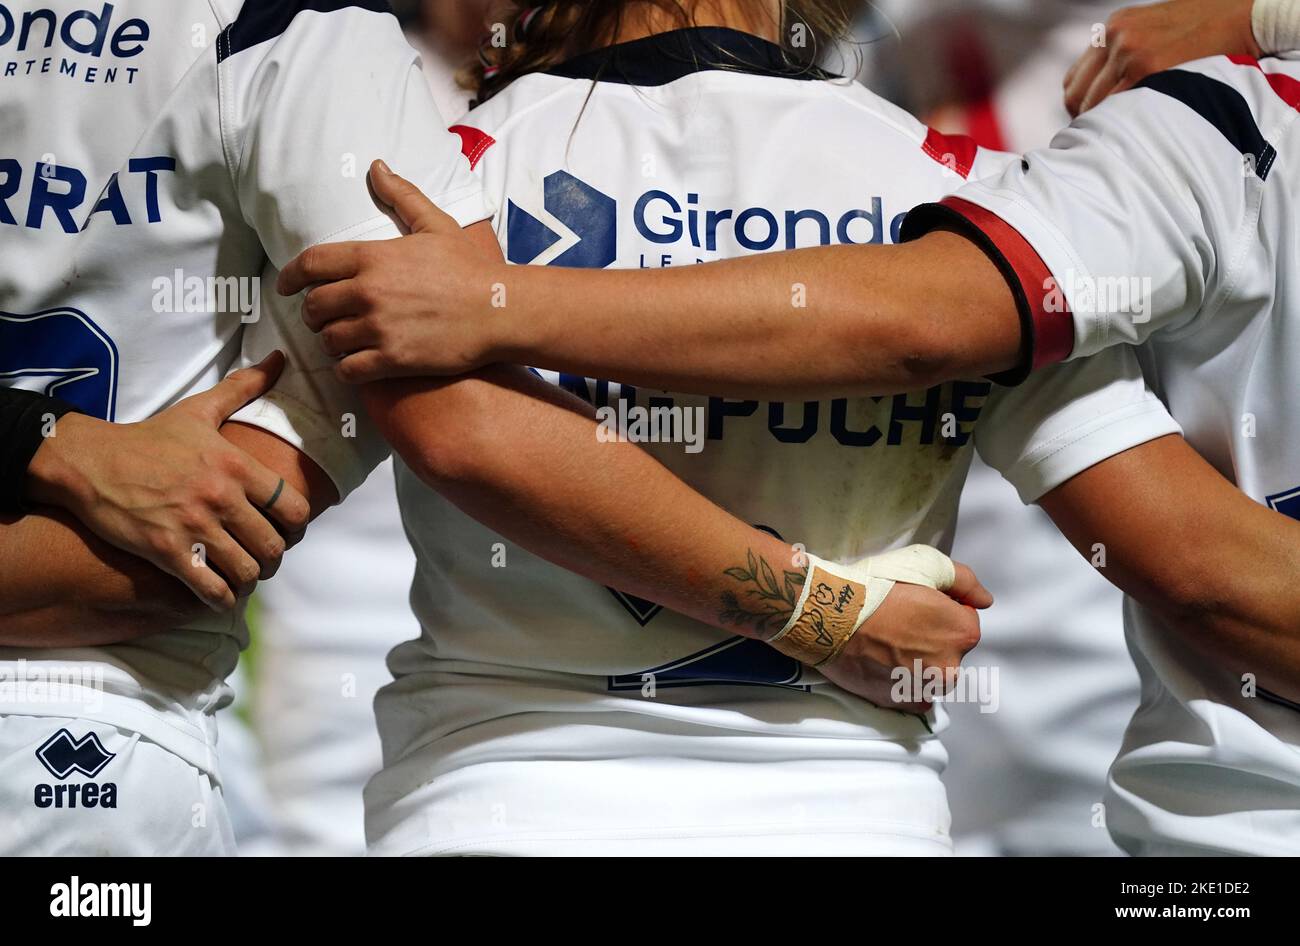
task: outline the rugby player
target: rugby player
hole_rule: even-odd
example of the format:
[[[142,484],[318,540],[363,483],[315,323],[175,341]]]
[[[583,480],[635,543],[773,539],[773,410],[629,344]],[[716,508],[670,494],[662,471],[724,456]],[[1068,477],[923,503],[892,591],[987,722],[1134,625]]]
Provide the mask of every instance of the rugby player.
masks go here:
[[[896,246],[830,246],[653,272],[496,266],[458,245],[463,241],[399,181],[384,187],[421,231],[344,266],[352,282],[382,288],[358,306],[344,289],[303,314],[342,358],[340,375],[359,382],[401,373],[454,372],[502,359],[658,388],[777,400],[880,395],[982,374],[1008,386],[1026,383],[1058,362],[1126,350],[1135,350],[1151,383],[1186,429],[1187,441],[1168,436],[1102,462],[1045,493],[1021,488],[1022,498],[1039,501],[1074,544],[1127,593],[1126,624],[1144,686],[1143,699],[1111,775],[1106,807],[1111,834],[1131,853],[1296,853],[1300,846],[1294,801],[1300,781],[1300,597],[1294,590],[1300,555],[1300,458],[1289,399],[1295,371],[1295,175],[1285,172],[1299,146],[1300,70],[1287,57],[1260,59],[1237,50],[1151,76],[1085,114],[1047,149],[908,215]],[[680,203],[661,229],[697,241],[728,208]],[[962,179],[981,176],[974,145],[948,139],[930,147]],[[1252,8],[1256,24],[1295,23],[1294,7],[1266,0]],[[291,265],[297,281],[337,277],[336,260],[317,252],[308,267]],[[493,307],[486,286],[504,285],[511,304]]]

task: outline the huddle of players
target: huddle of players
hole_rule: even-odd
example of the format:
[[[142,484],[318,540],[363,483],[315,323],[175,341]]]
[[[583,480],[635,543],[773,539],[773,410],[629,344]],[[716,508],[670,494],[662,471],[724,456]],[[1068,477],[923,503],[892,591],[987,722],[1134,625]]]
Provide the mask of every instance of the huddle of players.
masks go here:
[[[805,361],[772,337],[771,322],[727,345],[726,359],[716,339],[688,349],[705,353],[696,365],[666,342],[647,349],[630,342],[622,353],[601,351],[593,339],[619,338],[598,321],[596,292],[609,312],[621,311],[625,330],[663,331],[675,339],[691,328],[638,307],[649,297],[601,282],[560,282],[594,275],[545,272],[547,282],[521,283],[524,273],[498,269],[490,244],[498,236],[511,262],[634,267],[653,243],[658,265],[719,258],[775,245],[777,216],[740,209],[786,208],[786,247],[870,239],[871,215],[846,202],[873,185],[897,225],[908,208],[947,196],[959,184],[952,167],[970,178],[1023,173],[1018,162],[938,138],[864,90],[831,81],[791,62],[789,52],[755,37],[766,29],[761,16],[679,31],[648,30],[608,49],[574,57],[541,54],[567,49],[561,38],[607,5],[551,3],[519,14],[513,45],[483,69],[484,90],[497,93],[459,131],[468,161],[432,169],[429,156],[447,152],[445,146],[425,140],[423,152],[412,152],[391,127],[363,128],[379,151],[465,224],[490,219],[492,228],[448,229],[435,211],[388,172],[376,170],[372,183],[417,235],[387,245],[384,252],[360,252],[355,245],[310,253],[291,263],[295,253],[326,240],[393,235],[391,223],[356,202],[370,199],[363,189],[329,208],[314,209],[323,177],[299,180],[246,147],[295,154],[287,143],[305,124],[317,132],[340,119],[292,110],[307,92],[293,83],[295,61],[326,49],[328,32],[342,28],[363,36],[374,29],[376,55],[393,39],[384,14],[349,4],[328,12],[284,9],[282,20],[240,12],[230,24],[209,71],[236,90],[229,122],[216,142],[200,121],[187,130],[175,117],[153,125],[186,170],[207,162],[234,172],[238,212],[248,225],[243,273],[283,270],[280,287],[289,293],[313,283],[335,282],[312,291],[303,310],[308,325],[322,332],[324,354],[297,321],[296,306],[267,293],[262,320],[210,342],[192,391],[216,379],[238,348],[249,358],[279,346],[290,355],[290,365],[277,388],[236,417],[302,451],[318,469],[296,461],[278,470],[273,447],[267,462],[303,494],[297,498],[317,507],[357,485],[381,452],[377,434],[381,431],[406,460],[399,474],[404,516],[421,565],[412,598],[425,635],[395,652],[391,664],[397,679],[378,702],[386,766],[371,788],[369,833],[376,850],[394,852],[676,851],[922,853],[946,847],[946,805],[938,778],[943,751],[931,730],[942,727],[942,714],[934,711],[927,721],[877,708],[832,685],[834,663],[820,672],[761,641],[797,632],[817,593],[819,559],[799,559],[779,538],[741,532],[733,521],[716,531],[718,545],[679,565],[683,579],[674,586],[675,572],[644,567],[659,554],[668,559],[682,536],[719,510],[706,502],[692,507],[674,479],[653,480],[660,468],[602,446],[599,469],[559,465],[545,471],[568,491],[589,490],[586,496],[556,496],[553,485],[518,467],[556,457],[556,440],[573,428],[572,444],[594,441],[588,409],[537,386],[525,373],[489,368],[461,383],[418,381],[362,388],[362,399],[375,422],[358,437],[338,437],[331,418],[362,414],[349,389],[330,380],[330,357],[344,356],[341,371],[354,379],[387,373],[432,374],[499,360],[445,344],[456,329],[430,343],[402,317],[434,299],[441,303],[458,292],[465,313],[478,303],[482,286],[504,285],[512,298],[499,321],[519,319],[517,344],[542,339],[526,356],[507,360],[560,370],[547,376],[561,389],[583,393],[589,406],[614,397],[637,398],[627,381],[641,381],[641,390],[696,392],[670,395],[674,405],[702,407],[717,422],[708,447],[698,459],[656,446],[655,456],[694,488],[742,518],[807,544],[812,551],[843,562],[915,542],[946,545],[972,441],[1031,501],[1052,493],[1058,523],[1087,535],[1096,523],[1079,521],[1098,495],[1078,490],[1079,473],[1116,466],[1108,459],[1144,451],[1150,469],[1185,470],[1186,458],[1167,451],[1178,426],[1147,390],[1128,348],[1106,347],[1114,341],[1146,342],[1143,352],[1156,347],[1145,335],[1123,339],[1108,311],[1093,319],[1076,305],[1063,314],[1034,301],[1057,259],[1034,238],[1034,221],[1018,221],[1017,238],[979,211],[979,190],[936,217],[951,227],[978,226],[976,259],[929,239],[914,244],[939,258],[907,263],[941,271],[949,253],[962,264],[953,272],[988,290],[973,300],[1011,318],[986,324],[987,339],[970,344],[968,362],[942,361],[929,394],[885,399],[864,396],[895,387],[913,389],[916,376],[900,377],[882,360],[826,357],[823,344]],[[215,785],[217,769],[205,722],[224,698],[219,687],[243,632],[234,625],[161,634],[129,647],[76,653],[74,659],[107,664],[120,674],[109,688],[118,717],[104,722],[120,732],[129,725],[171,759],[139,759],[138,770],[157,772],[177,759]],[[1283,821],[1263,832],[1240,824],[1238,797],[1214,789],[1224,807],[1214,827],[1191,837],[1163,797],[1139,799],[1121,833],[1135,850],[1177,842],[1187,849],[1285,850],[1296,838]],[[1280,785],[1295,790],[1284,759],[1288,740],[1286,707],[1233,701],[1230,694],[1216,693],[1215,717],[1231,710],[1243,719],[1243,741],[1274,762]],[[716,631],[679,614],[662,612],[532,557],[537,552],[587,575],[718,625],[715,592],[701,599],[696,566],[727,576],[743,636]],[[105,248],[118,216],[105,196],[94,208],[106,214],[80,230],[75,258],[88,300],[111,280],[122,256]],[[686,305],[664,307],[669,316],[697,313],[702,298],[722,309],[731,301],[757,312],[743,285],[756,272],[783,285],[788,315],[790,274],[721,266],[700,268],[690,279],[735,279],[734,289],[693,290]],[[123,402],[143,418],[186,392],[154,379],[128,381],[132,350],[118,338],[122,366]],[[700,234],[673,228],[669,209],[711,199],[724,194],[734,201],[735,220]],[[32,725],[6,718],[0,732],[4,752],[17,755],[62,716],[44,707]],[[874,295],[886,314],[916,312],[919,281],[903,281]],[[887,619],[885,609],[850,627],[839,644],[869,641],[905,649],[909,642],[871,633]],[[1231,69],[1214,80],[1250,91],[1254,114],[1272,115],[1280,106]],[[1182,654],[1159,666],[1159,644],[1143,648],[1159,682],[1177,692]],[[563,315],[589,331],[529,334],[525,322]],[[626,509],[632,482],[643,488],[660,523],[647,524]],[[868,593],[877,574],[827,562],[826,571]],[[209,678],[180,699],[177,679],[194,679],[185,661],[199,648]],[[516,540],[506,570],[492,570],[493,529]],[[152,720],[141,711],[150,690],[163,690],[175,703]],[[681,292],[681,273],[635,274],[629,280],[658,279],[665,291]],[[149,199],[170,210],[186,205],[161,181]],[[710,163],[685,144],[722,127],[728,134],[709,140]],[[581,240],[564,239],[542,221],[585,224]],[[647,188],[639,159],[648,153],[658,159],[657,187]],[[180,769],[153,781],[156,791],[185,791]],[[140,811],[134,824],[161,837],[158,811]],[[45,322],[56,301],[47,289],[30,293]],[[454,272],[421,256],[438,239],[439,259],[464,260]],[[946,413],[963,421],[956,434],[934,432],[935,420]],[[994,391],[990,383],[951,380],[984,373],[1018,387]],[[734,119],[739,106],[758,110],[765,120],[755,128]],[[615,206],[605,232],[592,233],[589,221],[602,219],[602,198]],[[1137,93],[1121,100],[1146,121],[1152,106]],[[159,324],[122,327],[156,344]],[[970,582],[957,595],[972,604],[983,603],[982,589]],[[483,434],[486,419],[512,425],[509,436]],[[1075,156],[1032,156],[1028,164],[1031,171]],[[1263,563],[1224,563],[1221,569],[1261,574]],[[1059,368],[1042,367],[1072,353],[1096,357]],[[1127,116],[1112,105],[1095,119],[1121,125]],[[1275,133],[1257,158],[1286,154]],[[1276,271],[1286,248],[1277,246],[1259,272]],[[1260,81],[1271,95],[1283,70],[1271,67]],[[58,829],[41,835],[54,850],[71,837]],[[60,301],[69,312],[95,309],[73,295]],[[142,399],[140,386],[168,391],[156,405]],[[635,554],[614,552],[633,532],[640,529]],[[215,635],[230,640],[214,652],[194,645]],[[940,297],[952,313],[972,315],[971,305]],[[439,332],[456,321],[431,302]],[[1157,299],[1167,309],[1189,314],[1187,300]],[[744,607],[754,589],[777,606]],[[837,682],[869,691],[870,680],[859,674]],[[408,332],[373,333],[381,317]],[[782,451],[796,444],[806,461],[792,465]],[[1077,160],[1087,167],[1096,159],[1084,140]],[[257,84],[278,66],[279,89]],[[836,328],[814,301],[811,314],[829,329]],[[522,437],[540,423],[551,423],[544,437]],[[813,141],[821,133],[817,148],[791,149],[788,142]],[[208,273],[212,260],[199,257],[189,269]],[[880,602],[907,589],[881,585]],[[1165,591],[1140,586],[1133,593],[1159,598]],[[1187,676],[1201,680],[1212,672],[1192,666]],[[408,83],[393,81],[406,97],[418,98]],[[834,214],[797,211],[802,207],[835,208]],[[228,240],[229,228],[220,228],[211,246]],[[5,804],[23,805],[23,792],[14,791]],[[1187,96],[1160,93],[1186,109]],[[621,387],[596,380],[600,376],[625,379]],[[195,336],[193,324],[166,329]],[[1197,121],[1175,110],[1169,122]],[[621,465],[635,480],[609,475]],[[858,492],[846,492],[841,482],[847,474]],[[1044,242],[1060,232],[1043,224]],[[930,284],[940,294],[948,288],[941,278]],[[938,607],[918,595],[912,606]],[[861,155],[874,152],[873,164],[864,168]],[[694,317],[702,334],[712,320]],[[627,623],[633,608],[641,608],[636,624]],[[54,346],[58,338],[46,334],[39,343]],[[598,567],[593,558],[603,550],[607,563]],[[848,246],[824,254],[865,251]],[[411,276],[441,283],[435,290]],[[404,280],[420,289],[403,295]],[[659,216],[629,214],[633,206]],[[817,294],[819,272],[807,280]],[[844,140],[825,141],[827,128]],[[158,224],[173,219],[160,207]],[[357,91],[340,88],[339,102]],[[572,137],[554,133],[573,124]],[[33,831],[27,849],[40,848]],[[1112,249],[1125,243],[1110,233]],[[96,395],[117,400],[117,390]],[[745,355],[764,357],[745,366]],[[400,352],[388,343],[400,336]],[[1163,272],[1158,258],[1149,271]],[[586,98],[595,81],[599,94]]]

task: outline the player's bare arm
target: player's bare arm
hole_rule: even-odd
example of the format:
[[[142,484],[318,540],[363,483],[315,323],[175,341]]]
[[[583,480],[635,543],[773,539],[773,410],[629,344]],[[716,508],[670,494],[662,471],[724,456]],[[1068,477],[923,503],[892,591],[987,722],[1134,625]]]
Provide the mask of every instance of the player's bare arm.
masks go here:
[[[598,442],[590,407],[521,369],[497,366],[454,381],[385,381],[365,389],[366,406],[396,450],[423,480],[467,513],[529,551],[588,578],[659,603],[712,626],[769,641],[791,620],[808,576],[799,548],[743,523],[697,493],[634,444]],[[889,705],[890,671],[920,659],[925,667],[955,668],[980,637],[974,607],[986,607],[993,601],[968,569],[958,564],[948,595],[916,583],[899,582],[833,661],[819,669],[841,686],[878,704]],[[629,501],[628,484],[636,484],[636,501]]]
[[[285,268],[279,285],[286,294],[326,281],[310,293],[302,315],[330,351],[340,356],[339,376],[356,384],[384,377],[455,374],[497,361],[524,364],[676,391],[764,399],[812,399],[920,390],[950,380],[1012,370],[1022,359],[1021,318],[1017,303],[994,262],[966,238],[941,231],[902,246],[839,246],[760,255],[669,270],[594,270],[509,266],[481,255],[464,233],[411,185],[378,163],[371,171],[374,188],[407,222],[424,221],[418,232],[394,241],[317,246]]]
[[[738,520],[685,485],[638,447],[623,442],[600,443],[592,408],[518,367],[494,366],[457,380],[391,380],[362,388],[365,404],[386,438],[424,481],[478,520],[536,554],[591,579],[655,601],[705,623],[766,641],[781,631],[792,616],[807,577],[797,549]],[[918,585],[896,584],[881,612],[874,613],[824,670],[840,685],[875,702],[888,702],[889,671],[919,658],[925,666],[955,667],[978,640],[978,622],[970,606],[986,607],[992,599],[965,567],[959,568],[952,598]],[[466,239],[475,256],[500,259],[500,250],[490,227],[481,223],[466,230]],[[306,307],[320,295],[339,288],[325,285],[308,293]],[[296,274],[280,282],[283,292],[296,291]],[[418,213],[406,221],[415,230],[425,225]],[[628,502],[628,483],[636,484],[637,502]],[[659,511],[653,518],[642,515],[646,504]]]
[[[1266,508],[1230,484],[1179,436],[1159,439],[1100,463],[1042,497],[1041,504],[1072,544],[1112,582],[1166,620],[1169,627],[1187,629],[1186,646],[1214,655],[1217,663],[1241,675],[1252,674],[1260,686],[1292,699],[1300,698],[1300,595],[1295,591],[1300,575],[1300,522]]]
[[[190,509],[180,521],[177,570],[189,578],[187,583],[149,562],[102,541],[88,526],[61,509],[46,507],[0,524],[0,639],[5,645],[26,647],[89,646],[122,642],[171,629],[211,609],[228,610],[254,589],[263,568],[248,546],[215,526],[194,539],[187,530],[205,525],[200,512]],[[257,554],[276,562],[312,518],[337,501],[337,491],[322,471],[300,451],[265,431],[238,423],[217,424],[267,384],[255,372],[228,379],[225,392],[197,395],[172,410],[206,397],[215,403],[191,407],[212,417],[176,429],[174,435],[198,439],[176,441],[190,450],[207,449],[217,456],[231,456],[267,475],[268,499],[258,503],[259,514],[274,517],[278,527],[258,533],[265,544]],[[214,605],[199,600],[186,584],[213,588]],[[236,496],[217,506],[228,515]],[[44,550],[41,558],[29,554],[34,547]],[[179,461],[184,469],[190,461],[183,454]],[[269,362],[278,374],[279,359]]]
[[[18,647],[66,647],[118,643],[172,628],[209,611],[183,583],[154,566],[99,539],[85,525],[63,510],[43,506],[21,517],[7,516],[0,521],[0,645]]]
[[[344,279],[348,282],[318,298],[305,314],[314,330],[326,330],[327,343],[351,354],[340,367],[341,377],[357,382],[383,377],[457,373],[500,360],[680,391],[769,400],[879,394],[921,389],[943,382],[1031,367],[1022,319],[993,262],[966,239],[939,230],[902,246],[839,246],[765,254],[677,269],[602,271],[541,267],[507,267],[476,258],[451,220],[428,214],[433,224],[409,238],[376,246],[332,248],[301,262],[315,280]],[[1089,47],[1066,78],[1066,104],[1076,115],[1159,70],[1210,54],[1257,56],[1300,47],[1300,3],[1295,0],[1169,0],[1118,11],[1107,24],[1104,45]],[[428,212],[407,182],[393,179],[381,161],[372,172],[372,182],[403,215]]]
[[[284,357],[277,352],[258,365],[235,373],[211,390],[181,402],[157,416],[135,424],[115,424],[71,412],[59,419],[34,455],[28,471],[28,497],[33,502],[66,510],[103,540],[145,560],[178,579],[214,609],[226,609],[258,579],[274,575],[285,548],[305,526],[309,506],[297,489],[279,486],[280,476],[218,434],[220,426],[230,415],[271,388],[283,368]],[[194,543],[203,543],[213,568],[194,566]],[[251,575],[250,557],[259,569]]]

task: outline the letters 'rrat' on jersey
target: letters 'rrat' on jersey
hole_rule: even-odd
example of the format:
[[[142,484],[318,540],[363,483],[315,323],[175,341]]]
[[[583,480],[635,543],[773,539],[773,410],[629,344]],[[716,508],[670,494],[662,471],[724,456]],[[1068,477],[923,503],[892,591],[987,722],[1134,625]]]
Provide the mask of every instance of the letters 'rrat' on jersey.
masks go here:
[[[941,205],[920,210],[907,229],[919,233],[938,222],[971,225],[1019,274],[1018,296],[1035,332],[1036,360],[1040,365],[1134,344],[1147,375],[1196,449],[1249,496],[1283,514],[1300,518],[1300,429],[1295,403],[1300,354],[1300,236],[1297,232],[1300,62],[1217,57],[1158,74],[1089,113],[1055,139],[1052,149],[1033,153],[998,177],[972,185]],[[1141,703],[1111,775],[1107,808],[1110,831],[1132,852],[1158,853],[1171,844],[1215,853],[1300,854],[1300,708],[1250,685],[1251,667],[1211,663],[1186,641],[1204,630],[1172,623],[1128,601],[1125,624],[1143,683]]]
[[[322,467],[345,496],[387,452],[351,395],[331,378],[331,364],[300,320],[297,300],[283,300],[273,291],[277,271],[305,247],[321,241],[396,236],[398,230],[369,197],[364,170],[375,156],[393,161],[463,223],[485,217],[479,186],[433,107],[418,61],[382,0],[241,3],[236,0],[99,3],[50,0],[42,5],[0,3],[0,382],[57,394],[97,417],[130,423],[211,386],[230,370],[280,347],[291,361],[274,394],[238,415],[299,447]],[[15,714],[93,716],[141,732],[202,768],[211,768],[212,710],[229,699],[223,682],[247,636],[241,615],[115,647],[58,651],[0,651],[5,660],[27,659],[27,671],[103,672],[105,694],[5,705]]]
[[[368,787],[369,833],[381,851],[521,852],[547,845],[594,846],[617,839],[672,840],[674,851],[727,850],[727,838],[799,838],[802,850],[845,851],[893,817],[879,802],[914,788],[908,768],[941,769],[944,753],[922,720],[866,705],[759,642],[710,628],[553,567],[500,538],[399,470],[403,513],[420,561],[412,597],[424,638],[395,650],[389,662],[399,680],[376,701],[389,768]],[[504,253],[514,264],[661,268],[798,246],[895,241],[907,210],[954,191],[967,175],[993,174],[1010,159],[934,133],[858,85],[789,67],[778,47],[729,30],[698,28],[622,45],[519,80],[456,126],[484,187]],[[1176,429],[1127,354],[1039,375],[1009,394],[977,379],[906,396],[799,403],[766,403],[639,389],[607,380],[545,374],[550,381],[588,401],[698,490],[746,520],[831,559],[847,560],[915,542],[947,547],[973,443],[1031,499],[1107,456]],[[914,805],[943,805],[942,798],[920,790]],[[710,299],[700,298],[699,318],[710,318]],[[795,285],[790,318],[800,318]]]

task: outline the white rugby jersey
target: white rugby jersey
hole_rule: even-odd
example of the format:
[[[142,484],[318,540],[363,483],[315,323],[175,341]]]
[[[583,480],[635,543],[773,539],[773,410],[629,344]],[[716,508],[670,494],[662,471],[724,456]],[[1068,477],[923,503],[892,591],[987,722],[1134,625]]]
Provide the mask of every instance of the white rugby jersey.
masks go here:
[[[873,834],[910,830],[887,798],[943,805],[936,778],[944,752],[922,719],[870,706],[760,642],[719,631],[551,566],[470,519],[399,467],[399,495],[419,564],[411,597],[424,637],[394,650],[389,663],[398,680],[376,700],[387,768],[367,788],[368,834],[378,852],[516,853],[535,850],[609,850],[609,844],[673,840],[673,852],[750,850],[755,838],[802,838],[802,851],[861,851]],[[893,242],[909,208],[950,192],[970,173],[991,173],[1010,159],[934,133],[858,85],[791,70],[777,47],[730,29],[676,31],[587,55],[515,83],[456,126],[487,195],[504,252],[513,264],[655,268],[820,243]],[[698,441],[643,445],[687,483],[746,520],[831,559],[848,560],[919,541],[947,548],[976,429],[984,455],[1034,496],[1109,455],[1176,429],[1128,359],[1110,359],[1036,379],[1007,398],[992,397],[989,381],[963,382],[908,396],[786,404],[691,396],[545,372],[548,379],[600,408],[683,408],[680,433]],[[880,763],[926,768],[932,782],[874,783]]]
[[[484,217],[481,191],[433,108],[419,63],[382,0],[228,0],[133,0],[83,9],[77,0],[49,0],[43,5],[0,4],[0,381],[57,394],[97,417],[135,422],[214,384],[232,369],[281,347],[290,363],[273,394],[237,415],[304,449],[346,495],[387,452],[348,390],[334,383],[329,360],[300,322],[299,301],[282,299],[273,291],[278,268],[316,241],[395,236],[399,231],[369,196],[364,173],[372,157],[395,159],[442,205],[466,223]],[[210,767],[211,711],[229,699],[223,682],[247,636],[240,614],[120,646],[52,651],[4,649],[0,656],[36,667],[103,670],[106,693],[101,702],[6,702],[5,713],[98,717],[142,733],[205,768]]]
[[[1251,497],[1285,515],[1300,517],[1300,429],[1293,403],[1300,366],[1300,240],[1297,236],[1300,62],[1218,57],[1158,74],[1089,113],[1057,137],[1051,150],[1033,153],[997,178],[972,185],[938,207],[921,208],[907,226],[908,237],[941,221],[973,227],[972,236],[1017,274],[1012,286],[1033,329],[1035,364],[1045,364],[1135,343],[1147,376],[1199,452]],[[1211,662],[1183,645],[1187,636],[1204,631],[1172,624],[1128,601],[1125,614],[1130,646],[1142,678],[1142,701],[1110,776],[1108,823],[1117,840],[1131,852],[1159,852],[1170,849],[1259,854],[1300,854],[1300,707],[1266,695],[1247,697],[1243,676],[1254,668]]]

